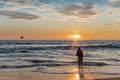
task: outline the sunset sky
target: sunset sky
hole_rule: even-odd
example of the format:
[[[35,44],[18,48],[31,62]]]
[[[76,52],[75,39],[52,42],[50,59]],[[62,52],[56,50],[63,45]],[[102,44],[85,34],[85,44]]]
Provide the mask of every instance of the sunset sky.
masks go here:
[[[74,34],[78,34],[82,36],[80,40],[87,40],[94,36],[94,38],[92,39],[99,40],[120,40],[120,0],[0,0],[0,40],[16,40],[20,39],[20,35],[25,37],[25,39],[32,40],[68,40],[71,38],[67,37]]]

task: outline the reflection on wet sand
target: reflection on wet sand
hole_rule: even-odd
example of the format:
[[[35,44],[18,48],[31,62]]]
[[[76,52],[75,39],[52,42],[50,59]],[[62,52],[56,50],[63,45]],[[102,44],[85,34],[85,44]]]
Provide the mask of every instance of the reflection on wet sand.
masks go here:
[[[84,74],[83,73],[79,73],[79,76],[80,80],[86,80],[84,78]]]
[[[111,74],[113,75],[109,74],[105,74],[95,73],[90,73],[90,72],[89,68],[85,66],[86,67],[82,67],[84,68],[79,70],[80,69],[75,67],[69,68],[69,72],[74,72],[72,73],[65,77],[67,77],[68,78],[64,80],[120,80],[119,73],[118,75],[114,74],[115,75]]]
[[[83,70],[80,70],[76,68],[72,68],[71,72],[72,71],[79,71],[75,74],[71,74],[71,75],[68,80],[85,80]]]
[[[68,80],[86,80],[84,78],[84,74],[82,73],[79,74],[78,72],[77,74],[73,74],[73,77]]]
[[[79,80],[86,80],[84,78],[84,74],[82,69],[79,68]]]

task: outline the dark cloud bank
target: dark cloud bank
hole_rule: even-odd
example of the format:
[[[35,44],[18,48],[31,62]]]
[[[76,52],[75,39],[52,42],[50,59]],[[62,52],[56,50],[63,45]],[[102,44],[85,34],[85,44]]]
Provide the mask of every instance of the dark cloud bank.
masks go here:
[[[10,11],[2,10],[1,12],[0,10],[0,15],[5,16],[7,16],[12,19],[20,19],[33,20],[40,18],[39,16],[25,13],[20,13],[12,11]]]
[[[87,18],[91,17],[95,15],[97,15],[97,14],[93,9],[95,8],[95,4],[91,3],[85,3],[81,5],[75,4],[68,5],[60,7],[55,8],[55,10],[59,13],[63,15],[70,16],[75,16],[81,18]]]

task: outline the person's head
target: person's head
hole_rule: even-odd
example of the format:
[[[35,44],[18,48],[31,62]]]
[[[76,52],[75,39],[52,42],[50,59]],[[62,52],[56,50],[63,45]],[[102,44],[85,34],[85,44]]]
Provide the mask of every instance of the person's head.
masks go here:
[[[82,48],[78,47],[79,50]]]

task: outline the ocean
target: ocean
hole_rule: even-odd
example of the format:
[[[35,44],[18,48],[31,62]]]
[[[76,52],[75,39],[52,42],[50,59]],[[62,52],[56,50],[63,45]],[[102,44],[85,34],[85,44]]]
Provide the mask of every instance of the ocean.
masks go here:
[[[0,72],[4,72],[23,71],[28,71],[53,74],[69,74],[78,72],[76,71],[72,71],[66,70],[66,68],[73,67],[77,67],[77,55],[76,57],[77,48],[80,46],[84,53],[84,64],[83,70],[85,69],[89,70],[85,73],[93,73],[114,74],[120,74],[120,40],[96,40],[86,41],[88,40],[82,41],[76,41],[78,42],[63,40],[0,40]],[[65,70],[64,68],[65,66]]]

